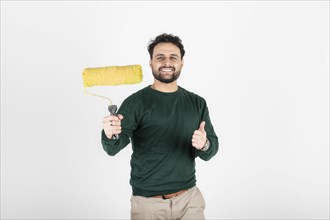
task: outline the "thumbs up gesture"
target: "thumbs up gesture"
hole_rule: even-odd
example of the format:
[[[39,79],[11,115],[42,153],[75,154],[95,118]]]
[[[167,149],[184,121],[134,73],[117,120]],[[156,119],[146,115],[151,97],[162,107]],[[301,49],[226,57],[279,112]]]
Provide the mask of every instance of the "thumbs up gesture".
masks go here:
[[[199,126],[198,130],[195,130],[193,135],[192,138],[192,146],[196,148],[197,149],[202,149],[206,143],[207,135],[206,131],[205,130],[205,121],[202,121]]]

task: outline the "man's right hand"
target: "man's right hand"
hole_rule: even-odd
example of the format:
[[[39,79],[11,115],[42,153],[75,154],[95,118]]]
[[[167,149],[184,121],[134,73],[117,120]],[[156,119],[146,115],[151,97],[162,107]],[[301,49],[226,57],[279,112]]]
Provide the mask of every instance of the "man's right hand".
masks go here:
[[[120,114],[116,115],[105,116],[103,119],[103,128],[106,135],[110,140],[114,134],[120,134],[121,132],[121,121],[123,118],[124,117]]]

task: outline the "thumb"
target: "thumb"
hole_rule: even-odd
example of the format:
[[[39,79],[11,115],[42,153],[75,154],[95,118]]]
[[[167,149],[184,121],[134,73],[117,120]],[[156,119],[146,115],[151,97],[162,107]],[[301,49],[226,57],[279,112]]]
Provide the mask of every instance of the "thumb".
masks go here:
[[[118,114],[117,117],[121,120],[124,118],[121,114]]]
[[[203,132],[205,132],[205,121],[202,121],[200,124],[198,131],[199,130]]]

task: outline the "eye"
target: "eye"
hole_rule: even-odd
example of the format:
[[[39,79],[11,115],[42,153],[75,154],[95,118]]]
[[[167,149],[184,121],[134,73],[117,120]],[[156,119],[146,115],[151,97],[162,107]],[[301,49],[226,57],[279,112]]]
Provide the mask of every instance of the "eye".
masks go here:
[[[159,56],[155,59],[159,60],[163,60],[165,58],[160,56]]]

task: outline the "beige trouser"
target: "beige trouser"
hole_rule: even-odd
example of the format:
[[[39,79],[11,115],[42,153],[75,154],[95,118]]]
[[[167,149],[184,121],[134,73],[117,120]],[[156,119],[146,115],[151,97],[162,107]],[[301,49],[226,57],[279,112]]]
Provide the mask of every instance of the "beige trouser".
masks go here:
[[[176,197],[170,199],[154,198],[150,197],[132,196],[131,199],[131,220],[162,220],[181,220],[186,219],[203,220],[205,219],[204,215],[205,203],[203,196],[197,186],[192,188]]]

